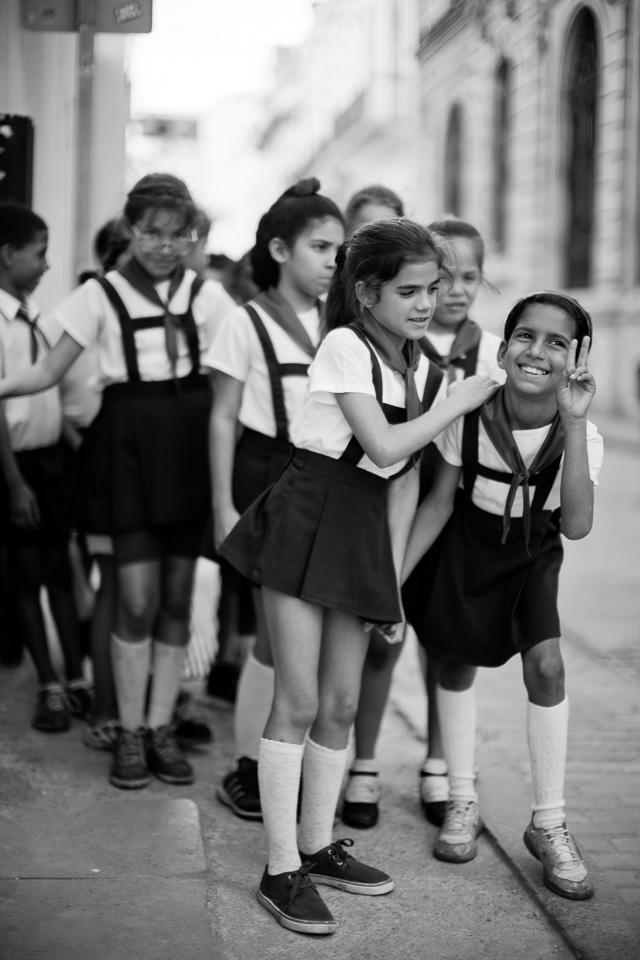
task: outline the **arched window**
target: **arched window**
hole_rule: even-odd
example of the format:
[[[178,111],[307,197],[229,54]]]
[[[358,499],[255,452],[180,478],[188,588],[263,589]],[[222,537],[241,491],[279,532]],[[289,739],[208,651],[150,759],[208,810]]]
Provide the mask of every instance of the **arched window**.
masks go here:
[[[599,76],[599,56],[596,26],[592,13],[583,7],[573,23],[567,47],[567,59],[564,88],[562,92],[566,134],[564,175],[566,203],[566,219],[564,243],[564,285],[570,287],[589,286],[592,281],[592,259],[597,133],[597,109]]]
[[[455,104],[451,109],[447,129],[445,146],[444,193],[444,209],[449,212],[461,217],[462,198],[461,194],[462,158],[462,124],[461,109],[459,104]]]
[[[512,69],[508,60],[502,59],[496,74],[494,112],[493,161],[493,238],[497,249],[501,251],[505,249],[506,241],[506,208],[509,184],[509,170],[508,166],[510,125],[510,97],[512,82]]]

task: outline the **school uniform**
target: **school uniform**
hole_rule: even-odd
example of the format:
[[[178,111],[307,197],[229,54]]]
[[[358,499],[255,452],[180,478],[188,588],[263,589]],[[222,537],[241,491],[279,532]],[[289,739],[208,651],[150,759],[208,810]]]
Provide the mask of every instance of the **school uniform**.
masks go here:
[[[96,344],[97,383],[102,399],[100,411],[89,427],[80,455],[79,524],[83,530],[111,535],[144,530],[182,530],[180,555],[196,556],[210,504],[207,444],[210,391],[201,360],[225,315],[234,305],[219,283],[201,280],[189,269],[162,283],[154,283],[134,260],[119,270],[88,281],[72,293],[55,311],[56,319],[67,333],[83,347]]]
[[[29,530],[20,528],[9,522],[9,493],[4,476],[0,475],[0,530],[9,545],[37,546],[41,544],[65,545],[68,535],[65,514],[66,486],[61,463],[59,444],[62,425],[62,415],[58,389],[55,387],[35,395],[11,398],[4,400],[4,409],[9,431],[11,446],[21,475],[36,497],[40,518],[37,529]],[[36,305],[30,300],[23,303],[4,290],[0,290],[0,378],[27,370],[50,350],[48,340],[38,324],[39,314]]]
[[[306,400],[292,424],[293,457],[281,477],[246,512],[221,547],[220,554],[252,581],[314,604],[340,610],[372,621],[397,622],[401,619],[396,573],[394,568],[387,519],[388,480],[410,465],[410,458],[387,468],[378,468],[363,451],[338,406],[336,394],[353,392],[375,396],[389,423],[398,424],[407,420],[405,379],[385,364],[358,323],[329,332],[310,367]],[[430,363],[421,355],[413,375],[418,396],[424,395]],[[440,382],[428,402],[438,402],[445,397],[444,384]]]
[[[436,571],[422,620],[414,624],[425,647],[438,657],[477,666],[498,666],[542,641],[561,636],[557,604],[558,580],[563,554],[560,532],[560,489],[563,457],[561,428],[558,416],[554,424],[536,429],[510,431],[521,459],[522,470],[512,473],[496,447],[496,437],[484,406],[452,424],[436,442],[445,461],[463,469],[454,511],[445,531]],[[587,448],[591,480],[596,484],[603,454],[603,440],[593,423],[587,422]],[[492,399],[497,405],[499,392]]]

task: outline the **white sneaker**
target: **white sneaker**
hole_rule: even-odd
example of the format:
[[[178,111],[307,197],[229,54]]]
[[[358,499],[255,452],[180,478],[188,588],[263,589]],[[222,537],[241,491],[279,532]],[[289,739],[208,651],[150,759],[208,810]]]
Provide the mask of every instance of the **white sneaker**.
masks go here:
[[[556,826],[535,828],[532,820],[524,833],[524,843],[531,854],[542,863],[544,882],[554,892],[569,899],[582,900],[592,898],[595,889],[588,876],[588,872],[576,843],[568,829],[566,822]]]
[[[437,840],[434,846],[434,855],[437,859],[457,863],[467,862],[475,858],[477,854],[477,844],[476,839],[484,826],[479,814],[479,809],[477,801],[458,799],[450,799],[447,803],[444,823],[440,830]]]

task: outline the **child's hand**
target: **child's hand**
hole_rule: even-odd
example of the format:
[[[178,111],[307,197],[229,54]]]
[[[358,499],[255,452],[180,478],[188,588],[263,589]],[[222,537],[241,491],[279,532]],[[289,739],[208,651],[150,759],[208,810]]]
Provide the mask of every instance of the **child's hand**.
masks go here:
[[[10,503],[10,522],[23,529],[37,529],[40,522],[40,515],[36,497],[28,485],[22,481],[11,486],[9,495]]]
[[[577,345],[577,339],[572,340],[568,352],[565,370],[559,382],[557,392],[557,400],[559,412],[563,420],[579,420],[585,417],[595,393],[596,387],[594,377],[588,370],[587,361],[590,339],[586,335],[582,341],[579,355],[576,361]]]
[[[214,545],[217,550],[239,520],[240,516],[239,512],[232,506],[224,510],[219,510],[214,513]]]
[[[449,388],[449,396],[453,395],[457,401],[461,401],[462,407],[462,413],[467,413],[484,404],[498,388],[499,384],[488,376],[474,375],[462,380],[454,381]]]

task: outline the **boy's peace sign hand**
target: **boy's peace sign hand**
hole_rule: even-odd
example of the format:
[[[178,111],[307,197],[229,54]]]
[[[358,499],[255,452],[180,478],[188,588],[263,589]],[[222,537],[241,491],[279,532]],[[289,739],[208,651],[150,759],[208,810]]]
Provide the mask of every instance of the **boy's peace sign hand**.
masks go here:
[[[590,342],[590,338],[586,335],[582,341],[579,354],[576,359],[578,342],[576,338],[571,341],[567,357],[565,370],[560,379],[557,391],[557,401],[560,414],[563,419],[581,419],[585,417],[596,390],[595,381],[587,366],[587,361]]]

